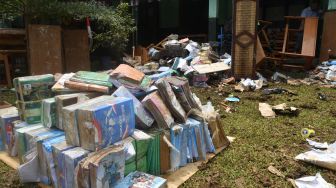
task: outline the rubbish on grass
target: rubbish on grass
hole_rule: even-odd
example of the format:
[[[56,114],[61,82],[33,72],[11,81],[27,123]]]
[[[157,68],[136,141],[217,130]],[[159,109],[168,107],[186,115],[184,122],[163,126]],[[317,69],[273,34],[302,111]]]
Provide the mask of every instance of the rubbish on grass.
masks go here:
[[[323,150],[313,149],[307,152],[300,154],[294,158],[297,160],[304,161],[310,163],[329,169],[336,171],[336,142],[334,143],[329,145],[329,146],[327,150]]]
[[[335,188],[335,186],[325,181],[321,175],[319,174],[321,173],[318,173],[314,176],[309,176],[300,178],[295,180],[295,184],[297,187],[298,188]]]
[[[307,138],[306,140],[309,144],[310,145],[314,147],[314,148],[321,149],[328,149],[329,146],[327,142],[321,143],[311,140]]]
[[[301,136],[305,139],[309,138],[315,135],[315,131],[313,129],[303,128],[301,131]]]
[[[318,94],[318,98],[321,100],[326,101],[327,100],[327,96],[325,94],[319,93]]]
[[[273,166],[269,166],[268,169],[269,172],[285,179],[290,183],[294,186],[292,187],[296,187],[295,184],[295,180],[290,178],[286,178],[286,177],[283,173]]]
[[[261,89],[263,86],[263,80],[252,80],[249,78],[245,79],[243,79],[238,83],[239,84],[235,86],[235,90],[238,91],[242,92],[245,91],[253,91]]]
[[[272,89],[264,89],[263,92],[264,95],[277,94],[282,94],[287,93],[293,95],[297,95],[297,94],[293,92],[286,89],[280,88],[274,88]]]
[[[272,77],[272,80],[275,82],[282,82],[287,83],[287,81],[289,78],[289,77],[285,75],[278,72],[275,72]]]
[[[275,118],[276,115],[272,108],[272,106],[266,103],[259,103],[259,110],[262,116],[268,118]]]
[[[281,104],[280,104],[272,107],[273,110],[276,114],[285,115],[298,116],[299,114],[299,109],[295,107],[287,107],[287,104],[285,103]]]
[[[228,95],[230,96],[226,98],[225,101],[232,102],[240,102],[240,99],[239,98],[232,95]]]
[[[228,78],[221,81],[225,84],[234,84],[235,82],[235,78],[233,77]]]
[[[283,173],[273,166],[269,166],[268,169],[269,172],[283,178],[285,178],[285,175]]]

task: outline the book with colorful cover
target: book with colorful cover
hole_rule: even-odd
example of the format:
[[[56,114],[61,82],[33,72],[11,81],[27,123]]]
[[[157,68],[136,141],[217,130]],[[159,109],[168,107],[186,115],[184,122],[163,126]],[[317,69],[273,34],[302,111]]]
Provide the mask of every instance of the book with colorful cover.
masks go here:
[[[115,186],[115,188],[122,188],[137,187],[156,188],[162,188],[167,187],[167,180],[163,178],[151,175],[143,172],[135,171],[126,176],[122,181]]]

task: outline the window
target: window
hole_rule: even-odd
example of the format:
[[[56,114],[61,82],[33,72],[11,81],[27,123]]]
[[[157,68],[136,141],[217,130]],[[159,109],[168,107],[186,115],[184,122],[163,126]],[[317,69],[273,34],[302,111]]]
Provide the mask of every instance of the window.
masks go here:
[[[336,10],[336,0],[329,0],[328,6],[328,10]]]

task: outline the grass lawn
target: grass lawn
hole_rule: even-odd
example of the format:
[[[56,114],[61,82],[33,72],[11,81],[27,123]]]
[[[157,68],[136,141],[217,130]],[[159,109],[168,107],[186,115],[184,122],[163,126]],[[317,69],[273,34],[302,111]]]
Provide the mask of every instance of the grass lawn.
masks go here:
[[[209,89],[194,89],[204,104],[209,97],[216,108],[220,110],[222,117],[223,124],[227,134],[236,138],[229,148],[224,151],[217,156],[184,184],[183,187],[236,187],[240,188],[251,187],[292,187],[287,181],[268,172],[267,167],[272,165],[281,171],[288,177],[295,179],[307,175],[314,175],[319,171],[328,183],[336,184],[336,173],[316,166],[294,160],[295,156],[309,149],[306,143],[301,137],[300,132],[302,128],[313,128],[316,132],[316,136],[312,138],[318,141],[330,143],[336,141],[336,93],[334,89],[321,88],[320,90],[317,86],[303,86],[273,85],[273,87],[282,87],[290,90],[296,92],[299,96],[290,96],[285,94],[279,95],[272,95],[269,97],[262,97],[261,92],[234,93],[230,87],[226,87],[226,92],[221,96],[217,93],[215,88]],[[258,102],[266,102],[272,105],[284,103],[300,108],[301,112],[298,117],[279,116],[274,119],[266,119],[261,116],[258,109]],[[0,187],[8,187],[18,185],[17,176],[14,171],[2,163],[0,163]],[[222,105],[225,97],[229,92],[241,98],[241,103],[228,104],[234,108],[235,112],[231,114],[226,113]],[[317,96],[319,92],[327,95],[328,101],[320,101]]]
[[[279,95],[272,95],[268,98],[262,96],[260,91],[256,92],[236,93],[227,87],[227,93],[233,93],[241,98],[241,102],[237,104],[231,104],[237,111],[228,115],[221,104],[227,94],[221,96],[216,93],[216,89],[197,89],[196,92],[204,103],[209,97],[222,116],[222,121],[227,135],[236,137],[236,139],[229,148],[220,154],[210,163],[185,183],[182,187],[282,187],[293,187],[287,181],[268,172],[267,167],[272,165],[284,173],[288,178],[299,178],[306,175],[314,175],[319,171],[328,183],[336,184],[336,173],[310,164],[295,161],[294,157],[302,152],[310,150],[306,143],[301,137],[300,132],[301,128],[313,128],[316,132],[316,136],[312,139],[330,143],[336,141],[336,93],[334,89],[320,88],[316,86],[303,86],[273,85],[273,87],[281,87],[296,92],[299,96],[290,96],[285,94]],[[283,103],[300,108],[301,112],[298,117],[278,116],[274,119],[266,119],[261,116],[258,107],[258,102],[266,102],[272,105]],[[322,101],[317,98],[319,92],[328,95],[328,101]],[[310,109],[315,106],[318,109]]]

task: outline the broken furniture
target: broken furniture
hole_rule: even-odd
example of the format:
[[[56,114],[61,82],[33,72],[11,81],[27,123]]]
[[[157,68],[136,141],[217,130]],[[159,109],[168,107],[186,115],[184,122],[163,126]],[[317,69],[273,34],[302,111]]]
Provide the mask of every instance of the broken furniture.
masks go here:
[[[261,42],[259,36],[257,37],[256,52],[256,65],[257,67],[264,63],[262,62],[269,61],[274,62],[275,66],[276,65],[280,64],[283,60],[284,59],[276,57],[274,53],[268,54],[271,56],[267,56],[265,52]]]
[[[272,24],[273,23],[268,21],[262,20],[258,20],[258,27],[259,25],[258,31],[258,35],[260,38],[262,42],[261,45],[262,43],[263,48],[271,48],[271,46],[269,38],[267,34],[266,28]]]
[[[23,29],[0,29],[0,64],[4,64],[3,65],[5,72],[5,77],[2,81],[3,84],[8,87],[12,87],[12,68],[10,61],[10,57],[16,54],[24,54],[26,53],[25,40],[25,30]]]
[[[284,66],[292,68],[303,68],[307,70],[311,69],[313,60],[315,58],[316,44],[317,40],[318,22],[318,18],[316,17],[305,17],[287,16],[285,17],[286,21],[285,32],[283,46],[282,51],[279,53],[281,54],[283,59],[290,57],[291,58],[304,58],[306,62],[304,66],[304,67],[296,65],[290,64],[282,65]],[[293,52],[288,51],[289,35],[295,34],[297,33],[301,33],[301,31],[303,35],[302,46],[301,52]],[[300,22],[305,25],[303,25],[303,30],[299,29],[294,29],[290,28],[290,23],[294,21],[302,21]]]

